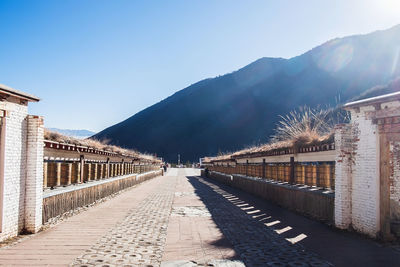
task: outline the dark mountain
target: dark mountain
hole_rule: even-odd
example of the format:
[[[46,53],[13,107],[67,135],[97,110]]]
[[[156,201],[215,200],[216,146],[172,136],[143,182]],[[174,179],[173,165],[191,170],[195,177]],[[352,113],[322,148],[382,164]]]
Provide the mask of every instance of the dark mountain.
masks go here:
[[[344,102],[361,94],[369,88],[386,83],[400,75],[399,51],[400,43],[400,25],[388,30],[331,40],[299,56],[290,59],[274,58],[262,58],[235,72],[211,79],[203,80],[180,91],[160,102],[138,113],[124,121],[108,128],[97,134],[95,138],[111,140],[113,144],[150,152],[154,152],[172,162],[177,161],[177,153],[181,154],[182,161],[197,161],[199,157],[240,149],[245,146],[267,141],[281,115],[285,114],[299,106],[335,105],[339,102]]]
[[[351,101],[356,101],[360,100],[374,97],[389,94],[400,92],[400,77],[398,77],[398,78],[390,82],[389,84],[385,85],[379,85],[367,90],[357,97],[356,97]]]

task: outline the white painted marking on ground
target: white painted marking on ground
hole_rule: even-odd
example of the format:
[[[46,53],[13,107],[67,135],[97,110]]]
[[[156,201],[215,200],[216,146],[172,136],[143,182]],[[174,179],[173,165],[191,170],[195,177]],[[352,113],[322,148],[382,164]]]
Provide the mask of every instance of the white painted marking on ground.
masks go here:
[[[276,233],[281,234],[288,231],[292,229],[292,227],[288,226],[287,227],[280,229],[275,230]]]
[[[306,238],[308,236],[304,234],[301,234],[293,238],[286,238],[286,240],[292,243],[293,244],[294,244]]]
[[[274,225],[278,224],[281,222],[278,220],[268,223],[265,223],[266,226],[270,227]]]

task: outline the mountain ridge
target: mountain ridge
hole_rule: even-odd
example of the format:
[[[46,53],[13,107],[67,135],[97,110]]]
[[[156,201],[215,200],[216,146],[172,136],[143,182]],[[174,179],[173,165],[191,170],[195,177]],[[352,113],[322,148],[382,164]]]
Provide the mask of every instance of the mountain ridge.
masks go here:
[[[46,128],[49,130],[53,132],[56,132],[60,134],[81,139],[87,138],[92,136],[96,134],[95,132],[84,129],[69,129],[51,128]]]
[[[330,40],[300,55],[289,59],[265,57],[259,59],[235,71],[213,78],[204,79],[181,90],[119,123],[107,128],[93,137],[110,140],[112,144],[124,146],[144,151],[155,152],[169,161],[176,160],[178,152],[183,160],[195,161],[198,157],[215,154],[219,151],[237,150],[245,146],[267,141],[279,118],[295,108],[305,104],[312,107],[318,105],[337,105],[337,98],[346,101],[377,85],[384,84],[400,75],[399,63],[392,63],[400,42],[400,24],[386,30],[380,30],[369,34],[355,35]]]

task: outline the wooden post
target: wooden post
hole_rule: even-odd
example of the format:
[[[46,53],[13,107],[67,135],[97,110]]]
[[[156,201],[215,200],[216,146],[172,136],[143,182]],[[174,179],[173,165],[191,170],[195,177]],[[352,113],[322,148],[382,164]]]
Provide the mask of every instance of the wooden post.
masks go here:
[[[48,178],[47,179],[48,175],[48,163],[46,162],[44,162],[43,167],[44,171],[43,169],[43,176],[44,174],[43,181],[43,187],[46,188],[49,186],[47,184],[48,180],[47,182]]]
[[[98,167],[99,163],[94,163],[94,175],[93,180],[97,180],[98,178]]]
[[[290,184],[295,184],[295,166],[294,157],[290,157],[290,179],[289,177],[290,181]]]
[[[317,165],[312,165],[312,184],[313,186],[317,186]]]
[[[335,190],[335,165],[330,164],[328,165],[329,167],[329,172],[330,184],[330,188],[331,190]]]
[[[68,176],[67,185],[71,185],[72,181],[72,163],[68,163]]]
[[[321,166],[319,162],[318,162],[316,166],[315,164],[315,170],[314,168],[315,176],[315,185],[318,187],[322,187],[323,182],[321,178],[322,178],[321,175]]]
[[[110,158],[107,158],[106,173],[106,178],[109,178],[110,176]]]
[[[56,186],[60,186],[61,184],[61,162],[57,162],[57,167],[56,176],[57,174]]]
[[[80,157],[80,161],[79,168],[78,166],[79,172],[78,183],[82,183],[83,182],[84,172],[84,155],[81,155]]]
[[[326,163],[322,166],[324,166],[324,188],[330,188],[330,169],[328,164]]]
[[[248,176],[248,168],[249,160],[246,160],[245,172],[245,176]]]
[[[87,163],[88,173],[87,181],[91,181],[91,177],[92,165],[91,163]]]
[[[75,182],[78,183],[80,183],[81,179],[81,166],[80,162],[76,162],[75,165],[76,163],[76,170],[77,168],[76,173],[76,177],[77,175],[76,180]]]
[[[100,172],[99,179],[103,179],[104,169],[104,164],[102,163],[100,163]]]

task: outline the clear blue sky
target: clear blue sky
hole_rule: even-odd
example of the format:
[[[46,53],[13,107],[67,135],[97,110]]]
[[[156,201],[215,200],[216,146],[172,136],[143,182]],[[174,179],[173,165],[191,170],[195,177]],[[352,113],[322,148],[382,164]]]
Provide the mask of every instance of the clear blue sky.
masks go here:
[[[183,88],[204,78],[213,77],[234,71],[261,57],[280,57],[289,58],[300,54],[332,38],[364,33],[388,28],[400,23],[400,0],[394,0],[278,1],[241,1],[229,0],[208,1],[202,0],[194,1],[184,0],[180,1],[86,0],[60,0],[38,1],[0,0],[0,83],[37,95],[43,100],[39,103],[30,105],[30,113],[45,116],[45,127],[99,130],[121,121]]]

